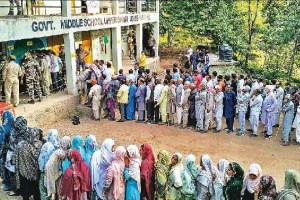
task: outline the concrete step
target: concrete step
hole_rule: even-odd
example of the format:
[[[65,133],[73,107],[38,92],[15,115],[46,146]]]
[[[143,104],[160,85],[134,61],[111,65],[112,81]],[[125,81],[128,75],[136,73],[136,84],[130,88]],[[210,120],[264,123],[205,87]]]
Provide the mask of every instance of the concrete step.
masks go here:
[[[93,114],[92,108],[88,107],[85,105],[80,104],[76,106],[76,110],[79,114],[79,116],[86,116],[90,117],[94,115]]]

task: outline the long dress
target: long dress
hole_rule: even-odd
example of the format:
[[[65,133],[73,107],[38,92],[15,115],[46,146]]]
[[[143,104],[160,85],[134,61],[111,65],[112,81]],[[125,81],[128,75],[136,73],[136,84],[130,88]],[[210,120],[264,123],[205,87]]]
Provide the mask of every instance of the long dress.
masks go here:
[[[94,135],[90,135],[88,136],[87,137],[85,143],[85,157],[82,159],[85,161],[89,168],[89,172],[91,172],[91,160],[94,153],[94,152],[98,150],[98,146],[96,141],[96,137]]]
[[[178,188],[182,187],[183,183],[182,184],[181,174],[183,170],[182,159],[182,155],[179,153],[175,153],[174,156],[175,154],[178,158],[178,163],[170,169],[169,175],[168,178],[168,184],[169,200],[181,200],[181,192]]]
[[[291,131],[292,127],[292,125],[294,117],[294,105],[292,101],[289,101],[289,102],[283,105],[282,110],[285,112],[282,124],[282,137],[283,141],[288,142],[289,140],[289,135]]]
[[[162,91],[162,93],[158,103],[160,107],[159,106],[159,111],[161,115],[162,119],[162,123],[163,122],[165,123],[167,120],[167,101],[168,91],[168,87],[169,86],[165,85]]]
[[[167,195],[167,178],[169,170],[169,155],[167,151],[165,150],[160,150],[158,154],[158,159],[154,167],[155,169],[155,199],[160,200],[165,200]]]
[[[128,103],[126,108],[127,120],[135,120],[135,94],[137,89],[135,85],[133,84],[131,84],[129,88]]]
[[[241,198],[241,191],[242,189],[244,176],[244,172],[238,163],[232,162],[234,163],[230,163],[230,164],[235,172],[236,172],[230,179],[227,183],[224,189],[225,197],[226,200],[240,200]]]
[[[268,135],[272,135],[272,128],[276,123],[276,113],[278,112],[277,101],[275,96],[271,91],[265,98],[262,105],[262,114],[261,121],[264,125]]]

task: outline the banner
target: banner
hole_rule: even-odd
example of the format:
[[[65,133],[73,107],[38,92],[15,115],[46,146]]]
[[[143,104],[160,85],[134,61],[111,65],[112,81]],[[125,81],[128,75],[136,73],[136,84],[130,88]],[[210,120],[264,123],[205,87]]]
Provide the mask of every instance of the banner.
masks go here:
[[[86,3],[87,8],[87,12],[91,14],[99,13],[99,12],[100,5],[99,0],[87,0]]]

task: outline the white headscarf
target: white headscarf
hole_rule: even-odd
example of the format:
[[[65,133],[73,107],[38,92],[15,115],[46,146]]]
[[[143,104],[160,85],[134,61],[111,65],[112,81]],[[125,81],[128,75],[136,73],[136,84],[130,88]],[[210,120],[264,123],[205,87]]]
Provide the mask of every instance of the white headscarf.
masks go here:
[[[203,169],[200,170],[200,173],[197,179],[201,184],[207,187],[212,183],[212,179],[213,167],[211,157],[207,155],[203,155],[202,157],[201,155],[201,162]]]
[[[108,138],[104,140],[101,147],[101,161],[99,162],[104,163],[111,164],[111,162],[114,156],[114,153],[112,151],[112,147],[113,147],[115,143],[113,139]]]
[[[219,162],[219,170],[221,177],[220,177],[222,181],[222,183],[223,185],[225,181],[225,177],[228,177],[226,173],[226,171],[230,162],[225,159],[221,159]]]
[[[130,157],[129,160],[130,160],[129,167],[129,173],[132,179],[135,179],[133,180],[137,181],[139,191],[141,192],[140,177],[140,169],[141,163],[139,151],[138,147],[135,145],[129,145],[127,148],[128,153]]]
[[[262,170],[260,165],[256,163],[250,165],[249,170],[247,174],[244,179],[243,183],[243,187],[241,193],[243,195],[246,189],[252,194],[254,193],[255,188],[259,186],[260,182],[260,179],[262,175]],[[256,179],[254,180],[250,179],[250,174],[256,175]]]

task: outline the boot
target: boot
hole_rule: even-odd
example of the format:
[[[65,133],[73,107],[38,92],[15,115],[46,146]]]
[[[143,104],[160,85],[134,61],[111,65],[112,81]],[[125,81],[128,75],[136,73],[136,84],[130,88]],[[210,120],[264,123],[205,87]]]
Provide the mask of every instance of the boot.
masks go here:
[[[8,14],[10,16],[14,15],[14,11],[12,10],[10,10]]]

